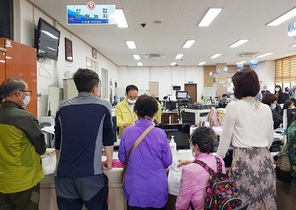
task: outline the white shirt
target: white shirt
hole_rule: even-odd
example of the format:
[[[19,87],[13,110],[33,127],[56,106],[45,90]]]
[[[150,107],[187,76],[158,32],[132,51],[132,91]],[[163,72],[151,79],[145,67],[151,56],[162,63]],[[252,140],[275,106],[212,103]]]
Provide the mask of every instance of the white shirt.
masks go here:
[[[258,102],[256,102],[258,105],[258,109],[255,108],[255,104],[248,101],[242,100],[237,100],[239,101],[234,101],[228,104],[226,108],[226,113],[221,136],[217,153],[220,157],[224,158],[230,146],[243,148],[254,147],[265,147],[269,148],[273,142],[274,135],[272,114],[269,106]]]

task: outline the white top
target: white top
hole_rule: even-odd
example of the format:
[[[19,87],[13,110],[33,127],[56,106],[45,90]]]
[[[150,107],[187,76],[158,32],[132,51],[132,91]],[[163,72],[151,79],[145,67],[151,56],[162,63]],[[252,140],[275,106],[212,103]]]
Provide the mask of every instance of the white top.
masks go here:
[[[228,104],[226,108],[226,113],[223,126],[223,130],[221,135],[218,149],[217,153],[220,157],[224,158],[230,146],[243,148],[252,147],[265,147],[269,148],[273,142],[274,136],[272,113],[269,106],[252,100],[243,100],[233,101]]]

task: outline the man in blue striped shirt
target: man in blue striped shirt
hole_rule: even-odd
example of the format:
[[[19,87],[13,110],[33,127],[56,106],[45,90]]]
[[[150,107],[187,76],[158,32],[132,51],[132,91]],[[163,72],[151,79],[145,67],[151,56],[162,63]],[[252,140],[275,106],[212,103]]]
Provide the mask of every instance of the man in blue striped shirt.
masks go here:
[[[79,93],[77,97],[64,101],[60,106],[57,112],[55,122],[55,147],[57,154],[58,162],[55,179],[57,199],[59,210],[81,210],[84,203],[88,210],[97,209],[107,210],[108,182],[107,178],[103,172],[103,169],[110,170],[112,167],[114,136],[112,128],[113,125],[111,115],[111,103],[98,98],[99,88],[99,77],[95,72],[87,69],[79,69],[74,75],[74,82]],[[102,162],[102,147],[104,147],[107,159],[103,164]]]

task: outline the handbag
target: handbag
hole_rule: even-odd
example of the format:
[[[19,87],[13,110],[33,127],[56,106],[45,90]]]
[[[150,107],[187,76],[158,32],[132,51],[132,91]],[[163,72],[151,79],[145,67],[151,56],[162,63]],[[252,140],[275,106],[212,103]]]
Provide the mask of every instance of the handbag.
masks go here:
[[[121,183],[125,182],[124,181],[124,178],[126,171],[128,163],[130,156],[133,151],[139,144],[150,131],[151,131],[153,127],[152,125],[148,127],[140,136],[135,142],[129,151],[128,155],[126,159],[125,164],[123,168],[123,170],[121,178]]]
[[[292,180],[291,169],[291,165],[288,151],[285,151],[280,155],[276,164],[276,176],[279,181],[287,182],[291,182]]]

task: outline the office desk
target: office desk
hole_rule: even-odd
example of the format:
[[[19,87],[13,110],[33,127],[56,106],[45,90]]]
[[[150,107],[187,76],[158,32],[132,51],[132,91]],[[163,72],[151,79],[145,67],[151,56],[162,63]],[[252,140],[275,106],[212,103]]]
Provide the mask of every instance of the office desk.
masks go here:
[[[178,122],[179,118],[179,112],[177,111],[164,111],[166,112],[162,112],[161,124],[167,124],[180,123]]]

